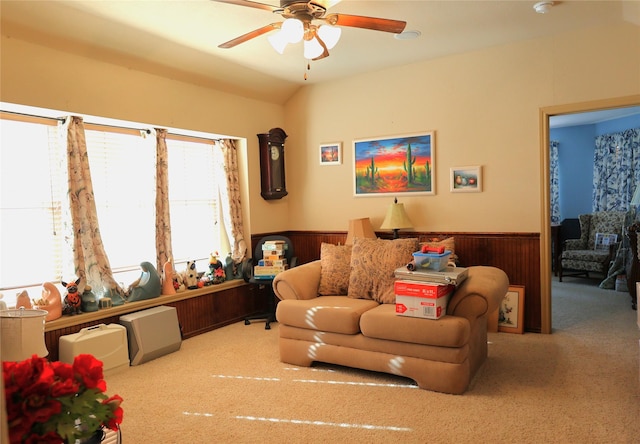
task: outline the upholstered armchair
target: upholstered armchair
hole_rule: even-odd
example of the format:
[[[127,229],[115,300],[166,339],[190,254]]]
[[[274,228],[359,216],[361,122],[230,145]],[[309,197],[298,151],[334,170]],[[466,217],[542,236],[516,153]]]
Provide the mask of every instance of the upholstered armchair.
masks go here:
[[[561,283],[564,276],[584,276],[588,278],[591,271],[607,276],[610,265],[619,244],[622,239],[622,229],[626,212],[622,211],[604,211],[590,214],[583,214],[579,216],[581,234],[579,239],[568,239],[564,241],[559,267],[559,280]],[[616,242],[599,244],[596,249],[597,235],[609,235],[612,234],[618,235]]]

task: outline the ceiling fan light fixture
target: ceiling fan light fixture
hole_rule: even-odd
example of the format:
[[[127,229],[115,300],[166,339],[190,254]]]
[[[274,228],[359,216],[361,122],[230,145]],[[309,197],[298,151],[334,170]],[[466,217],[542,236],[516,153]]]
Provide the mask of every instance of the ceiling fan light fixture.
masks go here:
[[[303,39],[304,33],[304,27],[303,22],[299,20],[294,18],[288,18],[282,24],[280,33],[283,34],[283,38],[286,39],[287,43],[291,43],[294,44],[299,42]]]
[[[533,7],[536,13],[543,14],[547,13],[554,5],[554,1],[541,1],[537,3],[533,6]]]
[[[285,49],[288,43],[286,36],[280,31],[272,35],[267,38],[269,42],[276,52],[283,54]]]
[[[319,38],[323,41],[328,49],[332,49],[338,42],[340,38],[341,34],[341,28],[329,25],[321,25],[318,29],[318,34]]]
[[[312,60],[318,57],[324,53],[324,49],[315,36],[308,40],[304,39],[304,55],[305,59]]]

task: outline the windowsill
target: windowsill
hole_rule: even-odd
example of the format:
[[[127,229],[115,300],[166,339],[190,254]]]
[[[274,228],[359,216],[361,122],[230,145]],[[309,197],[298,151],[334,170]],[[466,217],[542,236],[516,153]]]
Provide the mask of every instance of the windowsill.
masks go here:
[[[156,298],[133,302],[127,302],[122,305],[91,312],[82,313],[77,315],[65,315],[58,319],[45,322],[45,332],[56,330],[102,319],[138,311],[144,309],[182,300],[205,295],[229,289],[247,285],[243,279],[236,279],[218,284],[207,286],[193,290],[187,290],[171,295],[162,295]]]

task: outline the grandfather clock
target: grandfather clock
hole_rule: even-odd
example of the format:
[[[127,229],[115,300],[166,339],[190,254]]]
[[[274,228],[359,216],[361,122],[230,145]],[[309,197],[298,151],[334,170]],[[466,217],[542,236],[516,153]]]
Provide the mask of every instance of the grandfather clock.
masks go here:
[[[280,128],[274,128],[265,134],[258,134],[260,154],[261,192],[261,196],[266,200],[280,199],[288,194],[286,190],[284,156],[284,142],[287,136],[284,130]]]

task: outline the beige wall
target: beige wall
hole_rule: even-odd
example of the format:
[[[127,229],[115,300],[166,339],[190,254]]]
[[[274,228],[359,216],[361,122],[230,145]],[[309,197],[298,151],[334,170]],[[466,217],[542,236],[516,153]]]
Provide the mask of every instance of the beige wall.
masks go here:
[[[232,136],[246,139],[240,148],[240,160],[244,190],[245,237],[251,233],[284,229],[287,224],[288,200],[271,206],[260,198],[260,180],[257,134],[267,132],[271,127],[284,126],[283,106],[248,99],[223,92],[150,74],[103,62],[90,58],[49,48],[18,39],[2,36],[0,101],[144,123]],[[275,205],[279,211],[271,211]]]
[[[291,212],[287,228],[297,230],[346,230],[348,219],[368,216],[377,230],[393,197],[353,197],[353,139],[435,130],[436,134],[436,195],[400,197],[416,229],[424,231],[541,232],[541,174],[540,107],[640,94],[640,27],[628,25],[595,29],[555,38],[533,40],[396,68],[302,89],[286,105],[286,128],[291,136],[288,141],[287,164],[291,209],[305,209]],[[449,193],[449,168],[482,164],[484,188],[482,193]],[[319,166],[318,144],[343,141],[343,164],[339,166]]]
[[[2,37],[0,101],[29,105],[241,137],[248,141],[241,151],[245,190],[246,234],[283,230],[346,230],[348,219],[369,216],[377,230],[392,197],[353,198],[352,176],[352,139],[412,133],[432,130],[436,131],[436,195],[400,197],[417,229],[438,231],[537,232],[541,231],[540,107],[640,94],[640,28],[630,25],[591,30],[550,39],[542,39],[434,60],[301,89],[285,106],[261,102],[99,61],[92,58],[48,48],[13,38]],[[258,148],[256,134],[280,125],[289,135],[286,145],[286,165],[289,196],[279,201],[264,201],[260,196]],[[450,166],[483,165],[484,193],[455,194],[449,193],[449,170]],[[343,141],[343,165],[319,166],[318,149],[319,143]]]

